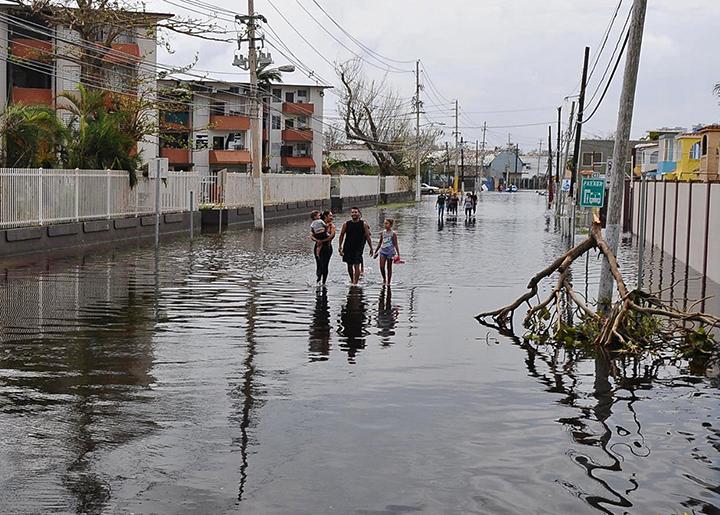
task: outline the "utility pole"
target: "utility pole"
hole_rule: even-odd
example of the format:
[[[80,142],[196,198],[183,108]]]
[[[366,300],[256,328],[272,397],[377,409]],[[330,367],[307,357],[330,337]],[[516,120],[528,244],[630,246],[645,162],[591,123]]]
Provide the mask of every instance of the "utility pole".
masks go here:
[[[476,192],[478,191],[478,180],[479,174],[478,163],[478,159],[479,153],[478,155],[479,147],[479,142],[480,141],[476,140],[475,151],[475,177],[473,190]]]
[[[543,141],[541,139],[539,142],[539,147],[537,157],[537,175],[539,178],[540,174],[540,169],[541,157]]]
[[[519,154],[519,146],[516,142],[515,147],[515,165],[514,172],[517,177],[518,170]],[[508,178],[508,184],[509,182],[509,176]]]
[[[571,187],[570,194],[572,198],[575,194],[575,185],[577,180],[579,155],[581,146],[581,137],[584,109],[585,92],[587,80],[587,74],[590,48],[585,46],[584,55],[584,60],[579,99],[578,102],[578,111],[576,123],[576,129],[572,167]]]
[[[446,175],[447,173],[446,185],[449,186],[450,184],[450,164],[449,149],[449,145],[447,141],[445,143],[446,156],[445,165]]]
[[[548,194],[547,205],[548,209],[551,209],[553,201],[554,187],[552,170],[553,166],[552,153],[552,127],[550,124],[548,127],[548,153],[547,176],[547,188]]]
[[[481,158],[481,164],[483,172],[481,175],[481,179],[484,174],[484,160],[485,154],[486,136],[487,124],[484,120],[483,125],[483,137],[482,141]]]
[[[605,237],[611,251],[616,255],[619,243],[621,228],[620,224],[621,220],[625,172],[627,163],[626,158],[628,150],[641,48],[642,42],[647,0],[634,0],[625,67],[613,153],[613,168],[610,172],[610,184]],[[598,298],[598,310],[606,313],[612,301],[614,279],[611,273],[609,263],[604,256],[602,267]]]
[[[255,188],[254,217],[254,225],[256,229],[264,230],[264,199],[262,165],[262,104],[257,77],[257,70],[258,58],[255,43],[256,20],[265,18],[256,14],[254,8],[254,0],[248,0],[248,8],[247,25],[249,49],[248,54],[248,59],[251,89],[251,93],[255,110],[251,119],[250,128],[252,144],[252,172],[254,180],[257,184]]]
[[[555,197],[556,213],[559,205],[561,177],[560,176],[560,157],[561,135],[561,114],[562,108],[560,105],[557,109],[558,113],[557,127],[557,131],[556,158],[555,182],[554,199]]]
[[[416,118],[416,185],[415,200],[420,202],[421,196],[421,187],[420,189],[421,179],[420,146],[420,111],[421,107],[419,73],[419,67],[420,61],[416,60],[416,92],[415,96]]]
[[[458,100],[455,100],[455,133],[454,131],[455,139],[455,162],[454,166],[455,188],[457,188],[459,175],[458,164],[458,155],[459,145],[458,141],[459,131],[458,123],[459,113]]]
[[[459,191],[464,190],[464,175],[465,177],[464,170],[464,140],[461,136],[460,144],[460,148],[461,170],[461,176],[460,174],[461,179],[457,189]]]
[[[583,70],[581,81],[581,86],[578,104],[578,113],[576,122],[574,152],[572,164],[571,187],[570,186],[569,198],[573,198],[570,208],[571,213],[569,222],[570,230],[568,243],[570,248],[574,246],[575,238],[575,233],[577,198],[577,188],[578,166],[580,154],[582,128],[584,109],[585,91],[587,83],[587,73],[590,48],[585,46]]]

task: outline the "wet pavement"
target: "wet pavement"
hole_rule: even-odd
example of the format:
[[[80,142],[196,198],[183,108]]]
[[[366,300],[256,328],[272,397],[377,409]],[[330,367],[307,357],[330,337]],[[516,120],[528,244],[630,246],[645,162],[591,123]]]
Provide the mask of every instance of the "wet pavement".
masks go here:
[[[331,264],[331,280],[325,292],[315,290],[307,221],[270,227],[264,235],[245,230],[164,243],[158,252],[148,247],[92,252],[4,270],[0,276],[0,513],[260,513],[264,514],[537,513],[717,513],[720,508],[720,380],[686,370],[630,361],[619,363],[623,378],[613,379],[602,361],[505,337],[479,325],[472,316],[508,302],[523,291],[529,276],[563,249],[544,216],[543,198],[531,193],[482,195],[475,222],[436,222],[430,198],[420,206],[365,210],[365,217],[377,235],[383,216],[395,217],[405,264],[397,266],[392,290],[382,289],[376,263],[369,260],[363,286],[351,289],[336,251]],[[587,260],[589,289],[597,278],[597,259]],[[632,270],[633,248],[624,248],[619,260]],[[586,271],[576,270],[576,286],[582,290]]]

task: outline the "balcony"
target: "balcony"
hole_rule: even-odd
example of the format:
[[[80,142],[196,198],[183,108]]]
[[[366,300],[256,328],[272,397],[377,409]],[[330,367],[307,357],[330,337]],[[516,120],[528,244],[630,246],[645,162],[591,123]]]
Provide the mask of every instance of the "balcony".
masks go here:
[[[209,154],[209,164],[224,165],[251,164],[252,160],[250,152],[246,150],[211,150]]]
[[[133,65],[138,63],[140,59],[140,50],[137,43],[114,43],[104,56],[103,61],[116,64],[129,65]]]
[[[49,106],[53,104],[53,94],[51,88],[34,88],[12,87],[12,103],[21,103],[27,105],[47,105]]]
[[[162,118],[161,129],[166,132],[188,132],[190,128],[190,119],[189,112],[164,112]]]
[[[307,127],[302,129],[286,129],[282,131],[282,139],[286,142],[309,142],[313,141],[313,131]]]
[[[287,156],[283,156],[281,159],[281,165],[286,168],[293,168],[297,169],[308,168],[315,168],[316,165],[312,157]]]
[[[160,149],[160,158],[168,158],[169,164],[174,165],[176,164],[183,165],[191,163],[190,154],[189,149],[177,148],[169,148],[165,147]]]
[[[250,118],[246,116],[231,116],[211,115],[210,118],[211,129],[216,130],[241,131],[246,131],[250,129]]]
[[[287,114],[305,116],[309,116],[314,114],[314,104],[310,103],[294,103],[284,102],[282,109],[283,113]]]
[[[10,41],[10,50],[13,57],[29,61],[48,61],[52,60],[53,54],[53,46],[51,41],[17,38]]]

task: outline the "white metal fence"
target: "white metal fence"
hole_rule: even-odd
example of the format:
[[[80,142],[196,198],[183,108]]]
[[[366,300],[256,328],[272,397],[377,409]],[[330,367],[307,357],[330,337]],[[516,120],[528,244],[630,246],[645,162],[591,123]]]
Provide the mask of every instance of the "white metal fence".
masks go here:
[[[330,199],[330,177],[325,175],[301,174],[264,174],[263,179],[263,196],[265,205],[271,205],[310,200]],[[215,176],[202,177],[202,190],[200,202],[206,204],[223,205],[230,208],[247,207],[252,207],[255,201],[256,179],[249,174],[221,172]]]
[[[155,181],[141,177],[134,189],[130,189],[128,172],[115,170],[21,169],[0,168],[0,228],[5,228],[44,225],[55,223],[107,218],[155,212]],[[192,173],[171,171],[161,185],[161,211],[166,212],[187,210],[189,206],[189,191],[199,191],[199,175]]]

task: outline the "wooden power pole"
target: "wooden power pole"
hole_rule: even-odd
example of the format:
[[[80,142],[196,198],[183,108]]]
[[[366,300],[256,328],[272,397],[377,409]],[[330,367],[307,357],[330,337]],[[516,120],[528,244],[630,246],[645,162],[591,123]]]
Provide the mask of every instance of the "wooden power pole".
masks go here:
[[[624,194],[624,182],[627,163],[626,157],[628,150],[641,48],[642,42],[647,0],[634,0],[631,24],[629,31],[629,44],[626,59],[612,159],[613,167],[609,174],[610,184],[605,238],[611,251],[616,255],[620,239],[622,206]],[[603,258],[598,298],[598,309],[606,312],[612,302],[612,297],[614,281],[607,259]]]

